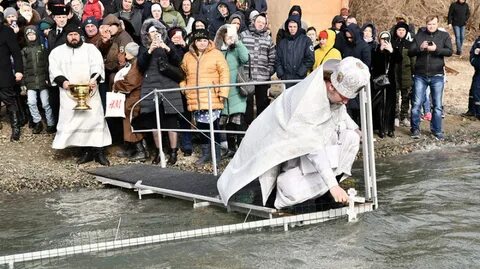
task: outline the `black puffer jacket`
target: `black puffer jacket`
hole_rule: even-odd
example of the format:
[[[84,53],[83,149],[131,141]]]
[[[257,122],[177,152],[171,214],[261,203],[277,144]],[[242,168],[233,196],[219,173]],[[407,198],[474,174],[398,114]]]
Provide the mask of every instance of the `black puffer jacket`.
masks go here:
[[[144,75],[141,93],[142,98],[156,89],[162,89],[179,88],[179,84],[159,71],[159,61],[167,61],[172,65],[179,67],[181,62],[181,58],[177,54],[173,44],[168,38],[167,32],[165,26],[160,22],[154,19],[147,19],[142,26],[142,46],[140,47],[137,62],[140,70]],[[183,112],[183,105],[180,91],[162,93],[169,102],[164,102],[165,114],[174,114],[178,112]],[[148,33],[148,29],[153,25],[161,35],[163,40],[170,48],[170,52],[167,53],[165,49],[159,48],[155,49],[151,54],[147,53],[151,43],[147,37]],[[155,97],[153,96],[141,102],[141,113],[150,113],[155,111],[155,107],[153,99]]]
[[[353,38],[352,40],[346,39],[346,44],[343,49],[342,54],[342,58],[345,58],[351,56],[361,60],[365,64],[370,67],[371,65],[371,57],[372,51],[370,46],[363,40],[363,36],[360,32],[359,27],[353,23],[346,27],[346,32],[349,32]]]
[[[417,34],[413,41],[408,53],[410,57],[417,56],[416,61],[414,75],[432,76],[442,74],[444,74],[444,65],[445,67],[444,57],[448,57],[452,55],[453,51],[452,48],[452,44],[450,36],[447,32],[440,31],[438,30],[433,33],[428,32],[426,29],[422,29]],[[419,48],[424,41],[431,41],[435,43],[437,47],[436,51],[433,52],[423,51]]]
[[[300,31],[301,26],[299,16],[292,16],[285,22],[285,28],[288,29],[288,23],[292,21],[296,22],[298,26],[298,30],[296,34],[292,36],[291,34],[281,40],[277,47],[275,69],[277,73],[277,76],[283,80],[294,79],[301,79],[305,78],[309,69],[311,69],[315,61],[313,45],[310,39]]]
[[[47,51],[41,43],[38,33],[36,32],[37,37],[36,41],[29,42],[25,34],[25,38],[27,41],[27,46],[22,49],[22,57],[25,68],[24,71],[24,75],[22,84],[26,86],[28,90],[37,90],[46,89],[48,85],[46,82],[49,78],[48,71],[48,60]],[[35,31],[36,27],[34,26],[28,26],[25,30],[26,33],[29,28]]]
[[[452,24],[454,26],[462,26],[466,25],[466,23],[470,16],[470,10],[468,5],[465,1],[464,3],[459,3],[459,1],[453,2],[450,6],[448,14],[448,24]]]
[[[14,72],[24,73],[23,72],[23,65],[21,55],[21,51],[16,38],[15,34],[11,28],[0,23],[0,70],[2,70],[0,73],[0,90],[3,88],[10,88],[14,86],[15,82]],[[12,67],[11,56],[13,56],[14,62],[14,67],[15,71],[11,73]]]

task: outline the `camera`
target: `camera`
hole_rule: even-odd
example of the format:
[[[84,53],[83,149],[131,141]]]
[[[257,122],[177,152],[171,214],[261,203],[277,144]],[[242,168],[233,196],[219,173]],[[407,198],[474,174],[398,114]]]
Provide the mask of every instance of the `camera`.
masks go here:
[[[427,42],[428,46],[433,46],[433,42],[431,41],[429,41]]]

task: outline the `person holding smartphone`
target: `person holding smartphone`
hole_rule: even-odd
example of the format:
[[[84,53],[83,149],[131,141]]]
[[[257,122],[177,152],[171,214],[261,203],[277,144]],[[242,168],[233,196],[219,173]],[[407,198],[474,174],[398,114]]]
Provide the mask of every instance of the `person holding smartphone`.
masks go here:
[[[442,101],[444,86],[444,65],[445,67],[444,57],[450,57],[453,52],[451,39],[449,33],[438,30],[439,22],[439,18],[435,15],[431,15],[426,18],[427,27],[419,31],[413,41],[408,54],[410,57],[417,56],[414,72],[414,84],[412,100],[413,101],[411,115],[411,137],[415,139],[420,138],[420,111],[427,87],[430,87],[433,108],[432,119],[430,123],[430,129],[435,139],[440,140],[444,140],[444,135],[442,129]]]

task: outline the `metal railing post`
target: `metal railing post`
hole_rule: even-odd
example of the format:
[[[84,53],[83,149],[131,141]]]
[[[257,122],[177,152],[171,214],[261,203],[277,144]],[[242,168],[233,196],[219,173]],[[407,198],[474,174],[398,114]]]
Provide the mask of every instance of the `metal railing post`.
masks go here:
[[[215,145],[215,136],[213,123],[213,119],[212,100],[212,94],[211,92],[212,88],[208,88],[208,100],[209,120],[210,135],[211,141],[211,153],[213,168],[213,172],[216,177],[218,173],[217,168],[216,156]]]
[[[365,86],[359,93],[360,103],[360,114],[362,137],[362,146],[363,162],[364,172],[365,194],[365,198],[369,200],[371,199],[370,176],[371,176],[369,166],[371,156],[368,149],[370,143],[373,143],[373,141],[370,141],[369,130],[367,120],[367,105],[368,99]]]
[[[367,100],[370,102],[366,104],[366,118],[368,130],[368,140],[369,142],[368,147],[368,151],[370,156],[369,163],[369,167],[370,177],[369,177],[371,188],[371,193],[373,200],[374,208],[377,209],[378,207],[377,187],[376,176],[376,166],[375,159],[373,131],[372,109],[371,102],[372,101],[371,94],[371,85],[372,84],[368,83],[366,88],[366,92]]]
[[[155,91],[155,96],[154,100],[155,102],[155,106],[156,112],[155,110],[156,115],[157,133],[158,143],[159,143],[158,147],[160,160],[160,164],[162,168],[166,168],[166,163],[165,156],[163,152],[163,145],[162,138],[160,121],[159,104],[159,98],[158,93],[159,92]]]

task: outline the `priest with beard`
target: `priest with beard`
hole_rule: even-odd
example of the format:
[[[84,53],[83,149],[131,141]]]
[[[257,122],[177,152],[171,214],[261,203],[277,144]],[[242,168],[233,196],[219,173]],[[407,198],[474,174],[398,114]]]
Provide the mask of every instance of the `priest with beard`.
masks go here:
[[[98,89],[98,83],[102,82],[105,77],[103,59],[101,53],[93,44],[83,43],[81,36],[81,27],[70,25],[65,28],[67,39],[66,43],[54,49],[49,56],[49,66],[50,78],[52,82],[60,87],[60,112],[56,135],[51,148],[58,149],[63,149],[69,147],[80,147],[82,151],[82,155],[76,163],[81,164],[86,163],[94,160],[103,165],[108,166],[109,162],[106,157],[104,151],[104,147],[110,145],[112,141],[109,129],[104,118],[104,113]],[[69,86],[73,84],[88,84],[92,91],[87,101],[91,109],[89,110],[72,110],[78,102],[69,94]]]

